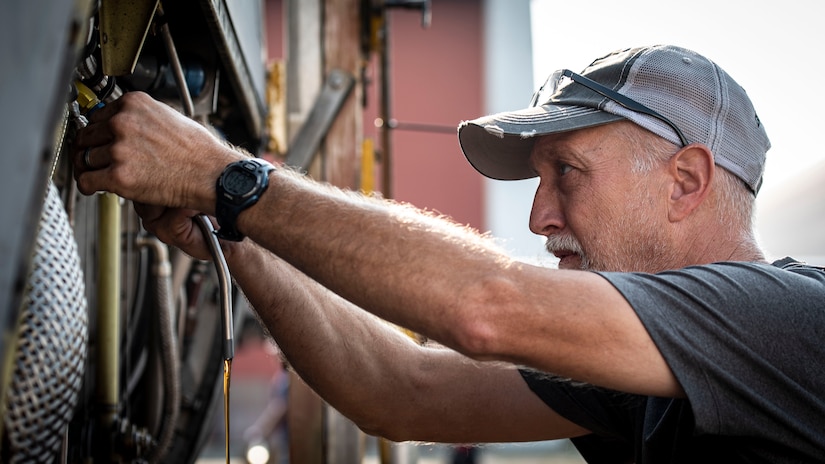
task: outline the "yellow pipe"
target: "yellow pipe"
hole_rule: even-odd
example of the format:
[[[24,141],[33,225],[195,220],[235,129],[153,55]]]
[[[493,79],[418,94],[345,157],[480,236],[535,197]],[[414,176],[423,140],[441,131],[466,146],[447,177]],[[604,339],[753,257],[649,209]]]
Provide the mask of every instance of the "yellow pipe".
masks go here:
[[[98,226],[98,237],[97,322],[97,333],[99,350],[96,388],[98,404],[101,408],[99,418],[105,430],[110,428],[118,415],[119,391],[119,360],[120,330],[119,326],[120,300],[120,260],[121,210],[119,197],[109,192],[99,195]]]
[[[360,187],[361,191],[368,195],[373,193],[375,188],[375,156],[372,138],[364,138],[362,145],[361,168],[361,174]]]

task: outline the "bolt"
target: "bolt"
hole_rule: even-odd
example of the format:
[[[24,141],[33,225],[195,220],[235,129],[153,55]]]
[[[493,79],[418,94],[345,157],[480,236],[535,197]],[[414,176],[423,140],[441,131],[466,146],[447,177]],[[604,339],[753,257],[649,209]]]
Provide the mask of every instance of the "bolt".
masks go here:
[[[336,90],[340,89],[343,84],[343,79],[340,73],[333,71],[330,78],[330,84],[333,89]]]

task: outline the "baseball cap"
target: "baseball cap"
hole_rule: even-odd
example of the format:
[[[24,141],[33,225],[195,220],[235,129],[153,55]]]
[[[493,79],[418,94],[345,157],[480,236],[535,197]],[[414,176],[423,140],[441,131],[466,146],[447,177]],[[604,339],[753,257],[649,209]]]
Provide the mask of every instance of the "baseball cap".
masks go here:
[[[580,75],[567,70],[556,71],[534,96],[530,108],[490,115],[461,123],[458,128],[459,143],[468,161],[482,174],[493,179],[508,180],[526,179],[537,176],[527,164],[536,137],[556,133],[581,129],[623,120],[628,120],[680,146],[692,143],[705,144],[714,155],[715,163],[740,177],[755,194],[761,186],[766,154],[770,146],[768,137],[745,90],[714,62],[691,50],[671,45],[656,45],[615,51],[591,63]]]

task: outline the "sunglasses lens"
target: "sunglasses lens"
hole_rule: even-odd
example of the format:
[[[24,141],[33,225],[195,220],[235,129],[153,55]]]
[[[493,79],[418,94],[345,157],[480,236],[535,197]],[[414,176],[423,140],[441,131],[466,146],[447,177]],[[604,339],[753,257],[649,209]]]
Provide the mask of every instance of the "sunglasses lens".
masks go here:
[[[563,85],[561,84],[564,70],[557,70],[550,75],[545,82],[534,94],[531,100],[530,107],[533,107],[545,104],[549,102],[551,97],[567,83]]]

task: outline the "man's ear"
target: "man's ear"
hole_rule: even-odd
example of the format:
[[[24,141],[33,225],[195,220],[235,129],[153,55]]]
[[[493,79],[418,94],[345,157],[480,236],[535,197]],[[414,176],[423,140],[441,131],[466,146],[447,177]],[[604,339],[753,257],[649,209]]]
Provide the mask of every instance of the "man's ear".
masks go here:
[[[704,200],[710,191],[710,185],[715,174],[715,165],[712,152],[705,146],[701,144],[692,144],[683,148],[670,159],[669,166],[669,172],[672,177],[668,213],[670,222],[678,222],[689,216]]]

